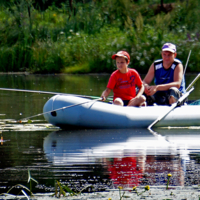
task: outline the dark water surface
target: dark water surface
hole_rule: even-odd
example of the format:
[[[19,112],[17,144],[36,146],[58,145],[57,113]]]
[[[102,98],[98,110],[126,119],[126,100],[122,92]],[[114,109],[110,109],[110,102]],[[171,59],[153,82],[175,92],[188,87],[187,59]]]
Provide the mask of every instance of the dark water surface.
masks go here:
[[[165,185],[167,181],[167,174],[172,173],[170,185],[190,185],[199,184],[200,142],[200,127],[193,127],[166,129],[160,128],[155,131],[159,134],[152,134],[146,129],[110,130],[88,129],[77,129],[61,130],[48,124],[41,115],[33,119],[32,123],[15,123],[20,119],[42,113],[44,104],[52,95],[33,93],[28,93],[8,91],[0,91],[1,102],[0,121],[1,134],[0,149],[0,193],[8,191],[8,189],[17,184],[21,184],[30,187],[28,183],[28,170],[30,170],[31,176],[38,181],[38,184],[32,183],[32,188],[33,192],[46,192],[53,191],[55,180],[57,180],[71,187],[71,188],[80,190],[87,186],[87,190],[101,191],[110,188],[120,186],[132,187],[136,185]],[[102,92],[105,89],[109,76],[107,75],[18,75],[0,75],[0,87],[5,88],[9,88],[57,92],[94,96],[100,96]],[[189,97],[189,99],[200,99],[200,80],[195,85],[195,89]],[[187,85],[194,79],[196,75],[189,75],[186,77]],[[10,193],[18,193],[18,189],[13,189]]]

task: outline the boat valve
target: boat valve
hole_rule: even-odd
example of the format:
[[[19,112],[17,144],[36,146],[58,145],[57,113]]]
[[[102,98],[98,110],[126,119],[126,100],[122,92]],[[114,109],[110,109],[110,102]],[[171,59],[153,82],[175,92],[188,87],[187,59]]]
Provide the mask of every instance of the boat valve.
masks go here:
[[[56,111],[52,111],[51,114],[53,117],[56,117],[57,115]]]

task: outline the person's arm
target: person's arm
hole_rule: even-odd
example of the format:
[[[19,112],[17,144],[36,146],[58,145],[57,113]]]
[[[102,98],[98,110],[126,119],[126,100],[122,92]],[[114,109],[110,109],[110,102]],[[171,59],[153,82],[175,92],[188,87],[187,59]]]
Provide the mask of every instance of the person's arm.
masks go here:
[[[101,96],[103,101],[105,101],[108,96],[113,89],[116,83],[115,79],[116,81],[115,77],[115,73],[112,73],[110,77],[106,88],[103,92]]]
[[[138,85],[136,86],[140,89],[139,90],[135,98],[132,98],[129,102],[127,106],[142,106],[140,105],[144,103],[146,99],[143,95],[144,91],[144,85],[143,84],[139,86]]]
[[[179,89],[181,85],[182,80],[184,75],[183,74],[183,66],[180,62],[180,65],[179,63],[175,69],[174,74],[174,87],[177,87]]]
[[[111,91],[111,89],[107,88],[106,88],[106,90],[104,90],[101,96],[103,100],[104,102],[110,93]]]
[[[145,87],[144,88],[144,84],[143,84],[139,87],[138,85],[139,90],[136,96],[137,97],[141,97],[139,96],[143,95]]]
[[[146,95],[152,95],[150,91],[150,87],[151,88],[149,85],[152,81],[154,77],[155,71],[154,67],[154,63],[153,62],[149,69],[147,74],[143,80],[144,87],[144,91]]]
[[[144,86],[148,86],[152,81],[154,77],[155,72],[154,68],[154,64],[153,62],[148,71],[148,72],[143,81],[144,85]]]

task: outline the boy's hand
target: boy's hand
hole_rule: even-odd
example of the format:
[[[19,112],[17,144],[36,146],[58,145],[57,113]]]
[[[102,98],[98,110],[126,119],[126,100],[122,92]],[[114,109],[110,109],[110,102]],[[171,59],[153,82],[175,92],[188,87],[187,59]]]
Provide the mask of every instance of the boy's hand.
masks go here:
[[[103,102],[104,101],[106,100],[106,97],[102,95],[101,97]]]

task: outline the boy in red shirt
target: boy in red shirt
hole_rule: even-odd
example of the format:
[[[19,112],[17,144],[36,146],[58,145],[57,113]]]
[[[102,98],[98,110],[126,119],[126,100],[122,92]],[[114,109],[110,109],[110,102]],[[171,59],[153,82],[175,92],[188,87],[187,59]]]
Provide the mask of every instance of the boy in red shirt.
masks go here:
[[[108,82],[106,90],[104,91],[103,92],[101,96],[104,101],[105,101],[112,89],[114,94],[113,102],[115,105],[128,106],[141,106],[145,104],[146,99],[144,95],[142,95],[144,91],[144,86],[139,74],[136,70],[128,68],[128,64],[130,63],[130,55],[125,51],[120,51],[118,52],[111,57],[116,60],[117,70],[112,73]],[[136,95],[136,91],[136,86],[137,86],[139,90],[138,91]]]

